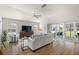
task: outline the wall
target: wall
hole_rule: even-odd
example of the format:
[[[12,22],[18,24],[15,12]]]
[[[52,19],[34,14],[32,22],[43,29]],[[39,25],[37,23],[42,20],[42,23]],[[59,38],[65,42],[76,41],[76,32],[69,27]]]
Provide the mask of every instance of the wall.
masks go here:
[[[36,18],[33,17],[33,15],[31,15],[28,13],[26,13],[18,9],[14,8],[8,6],[3,4],[4,5],[0,4],[0,17],[2,18],[3,16],[3,30],[7,30],[8,29],[8,25],[12,23],[16,23],[17,25],[17,33],[19,33],[21,29],[22,24],[23,25],[27,25],[32,26],[38,24],[38,21],[34,19]],[[1,29],[1,25],[0,27]],[[20,21],[19,22],[19,20],[20,20]],[[22,20],[24,21],[21,21]]]
[[[47,33],[51,33],[50,28],[51,24],[47,24]]]
[[[43,33],[47,33],[47,25],[46,21],[42,18],[39,19],[40,21],[39,25],[42,30],[43,28]]]
[[[19,20],[7,18],[3,18],[2,21],[2,29],[4,30],[8,30],[9,26],[12,24],[17,24],[16,28],[17,26],[17,33],[19,33],[21,31],[22,27],[22,25],[31,26],[33,27],[34,25],[38,25],[38,23],[30,21],[25,20],[27,21],[21,20]]]
[[[1,38],[2,28],[2,18],[0,16],[0,40],[1,42]]]

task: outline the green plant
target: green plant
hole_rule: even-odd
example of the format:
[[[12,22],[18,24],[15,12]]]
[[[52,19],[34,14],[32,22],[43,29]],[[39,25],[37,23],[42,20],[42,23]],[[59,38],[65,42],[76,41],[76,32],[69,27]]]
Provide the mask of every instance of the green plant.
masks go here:
[[[5,42],[7,39],[6,40],[7,36],[7,32],[6,31],[2,31],[1,42]]]
[[[4,43],[7,39],[7,32],[6,31],[2,31],[1,40],[2,43],[5,48],[6,48],[5,44]]]

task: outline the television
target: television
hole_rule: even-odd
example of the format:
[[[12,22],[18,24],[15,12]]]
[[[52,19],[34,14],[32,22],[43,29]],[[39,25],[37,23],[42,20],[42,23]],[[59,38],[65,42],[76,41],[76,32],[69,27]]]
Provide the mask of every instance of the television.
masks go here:
[[[22,31],[28,32],[32,32],[32,26],[22,26]]]

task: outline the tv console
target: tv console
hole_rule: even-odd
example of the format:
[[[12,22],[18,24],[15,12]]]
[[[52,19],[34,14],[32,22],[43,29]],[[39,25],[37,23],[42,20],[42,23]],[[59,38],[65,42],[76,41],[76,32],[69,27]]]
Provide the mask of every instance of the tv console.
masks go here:
[[[20,38],[22,38],[26,36],[26,37],[30,37],[33,33],[34,32],[27,32],[24,31],[20,32]]]

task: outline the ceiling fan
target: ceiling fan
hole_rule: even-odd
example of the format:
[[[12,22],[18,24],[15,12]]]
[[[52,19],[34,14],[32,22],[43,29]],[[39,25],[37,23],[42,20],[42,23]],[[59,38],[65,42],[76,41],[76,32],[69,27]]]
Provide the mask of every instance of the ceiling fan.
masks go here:
[[[46,7],[48,5],[44,4],[40,7]]]

